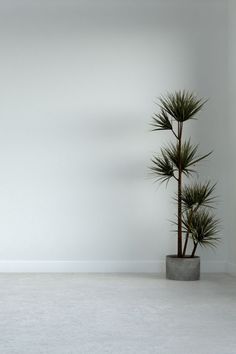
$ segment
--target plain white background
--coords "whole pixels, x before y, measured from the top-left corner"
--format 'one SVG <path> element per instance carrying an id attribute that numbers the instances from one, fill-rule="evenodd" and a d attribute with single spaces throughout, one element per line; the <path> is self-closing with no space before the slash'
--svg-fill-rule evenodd
<path id="1" fill-rule="evenodd" d="M 236 50 L 231 48 L 228 1 L 74 1 L 46 1 L 0 2 L 0 40 L 1 44 L 0 85 L 1 98 L 0 111 L 0 248 L 1 270 L 128 270 L 132 261 L 136 270 L 161 270 L 165 255 L 175 251 L 176 240 L 168 220 L 174 217 L 175 207 L 171 198 L 176 186 L 160 187 L 147 177 L 152 154 L 170 137 L 168 133 L 149 133 L 151 117 L 156 108 L 156 97 L 168 91 L 187 89 L 210 99 L 198 120 L 187 123 L 186 135 L 191 134 L 193 141 L 200 144 L 200 153 L 214 149 L 213 157 L 200 165 L 201 178 L 218 182 L 217 192 L 219 196 L 218 213 L 222 220 L 222 241 L 216 251 L 200 251 L 204 269 L 210 271 L 224 271 L 229 257 L 229 248 L 233 247 L 234 218 L 230 212 L 234 203 L 228 186 L 233 184 L 234 177 L 227 171 L 229 164 L 228 152 L 230 147 L 234 150 L 234 126 L 233 109 L 229 120 L 229 53 Z M 232 250 L 229 261 L 236 264 L 236 254 Z M 231 78 L 231 87 L 235 87 L 235 80 Z M 232 107 L 235 100 L 231 92 Z"/>

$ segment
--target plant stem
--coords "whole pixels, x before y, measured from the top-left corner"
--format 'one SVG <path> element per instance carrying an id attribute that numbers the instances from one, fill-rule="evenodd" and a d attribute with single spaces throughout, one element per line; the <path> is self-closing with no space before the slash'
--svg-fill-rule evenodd
<path id="1" fill-rule="evenodd" d="M 172 131 L 175 137 L 178 139 L 178 137 L 173 128 L 172 126 Z"/>
<path id="2" fill-rule="evenodd" d="M 189 219 L 189 223 L 186 236 L 183 252 L 183 256 L 185 256 L 188 242 L 189 238 L 190 231 L 190 227 L 193 215 L 197 210 L 198 210 L 199 206 L 198 204 L 195 208 L 191 208 L 190 216 Z"/>
<path id="3" fill-rule="evenodd" d="M 182 257 L 182 175 L 181 156 L 181 151 L 182 131 L 182 122 L 178 122 L 178 153 L 179 157 L 178 176 L 178 246 L 177 244 L 178 250 L 178 257 Z"/>
<path id="4" fill-rule="evenodd" d="M 192 252 L 191 257 L 194 257 L 197 247 L 198 243 L 196 243 L 198 242 L 194 243 L 193 251 Z"/>
<path id="5" fill-rule="evenodd" d="M 183 256 L 185 256 L 188 242 L 189 239 L 190 227 L 188 224 L 188 227 L 185 240 L 183 252 Z M 193 209 L 191 209 L 191 212 L 189 220 L 189 224 L 191 223 L 192 216 L 193 212 Z"/>
<path id="6" fill-rule="evenodd" d="M 186 235 L 183 251 L 183 256 L 185 256 L 188 242 L 189 236 L 189 229 L 186 234 Z"/>

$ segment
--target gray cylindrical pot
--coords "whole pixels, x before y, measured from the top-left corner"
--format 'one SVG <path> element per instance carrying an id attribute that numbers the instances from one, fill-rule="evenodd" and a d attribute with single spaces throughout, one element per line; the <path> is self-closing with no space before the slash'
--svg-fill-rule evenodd
<path id="1" fill-rule="evenodd" d="M 166 278 L 172 280 L 190 281 L 199 280 L 200 278 L 200 257 L 197 256 L 193 257 L 186 257 L 180 258 L 175 255 L 167 255 L 166 258 Z"/>

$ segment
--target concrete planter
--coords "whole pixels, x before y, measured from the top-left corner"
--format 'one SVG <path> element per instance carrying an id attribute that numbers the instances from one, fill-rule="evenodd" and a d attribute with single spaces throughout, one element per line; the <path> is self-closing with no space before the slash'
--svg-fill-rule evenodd
<path id="1" fill-rule="evenodd" d="M 192 281 L 201 279 L 200 278 L 200 257 L 196 256 L 192 258 L 190 257 L 179 258 L 175 255 L 167 255 L 166 258 L 166 278 L 172 280 Z"/>

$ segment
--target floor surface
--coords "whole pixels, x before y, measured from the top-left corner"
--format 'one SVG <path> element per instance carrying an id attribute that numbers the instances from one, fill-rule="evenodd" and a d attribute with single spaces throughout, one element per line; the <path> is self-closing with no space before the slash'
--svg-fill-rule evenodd
<path id="1" fill-rule="evenodd" d="M 201 280 L 197 282 L 183 282 L 169 281 L 160 276 L 152 275 L 39 274 L 0 274 L 0 354 L 162 354 L 236 354 L 236 278 L 225 274 L 217 275 L 203 275 Z"/>

